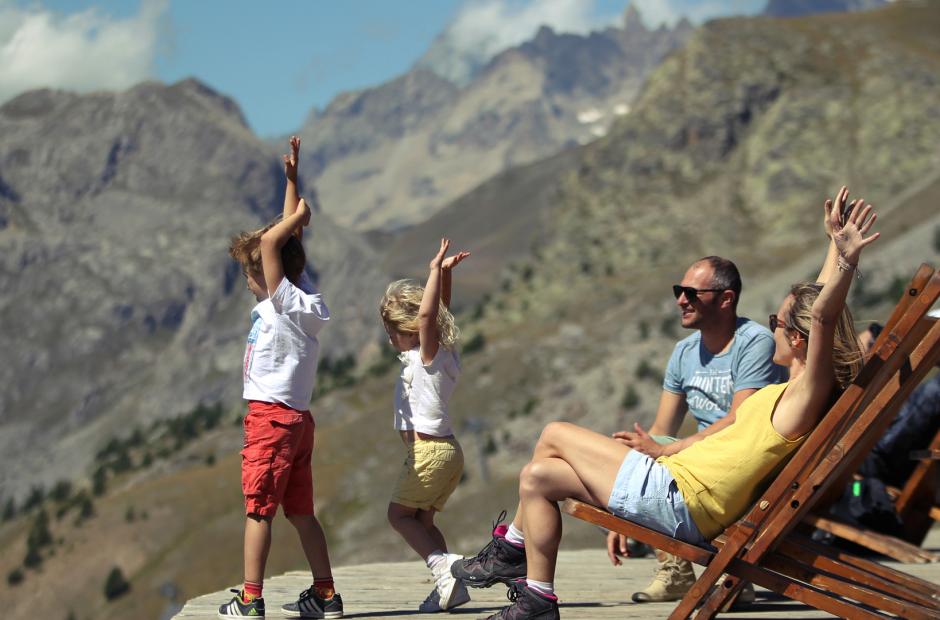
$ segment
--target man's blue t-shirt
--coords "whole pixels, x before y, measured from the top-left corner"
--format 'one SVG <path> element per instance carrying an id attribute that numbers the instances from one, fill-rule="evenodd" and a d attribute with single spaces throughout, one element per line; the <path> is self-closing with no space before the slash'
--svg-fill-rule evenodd
<path id="1" fill-rule="evenodd" d="M 744 317 L 738 317 L 733 342 L 729 350 L 715 356 L 701 343 L 701 332 L 697 331 L 677 344 L 668 363 L 662 389 L 677 394 L 684 394 L 689 410 L 698 422 L 698 431 L 702 430 L 726 415 L 731 406 L 734 393 L 739 390 L 751 388 L 759 389 L 767 385 L 781 382 L 786 376 L 786 370 L 772 362 L 775 346 L 772 334 L 768 329 Z"/>

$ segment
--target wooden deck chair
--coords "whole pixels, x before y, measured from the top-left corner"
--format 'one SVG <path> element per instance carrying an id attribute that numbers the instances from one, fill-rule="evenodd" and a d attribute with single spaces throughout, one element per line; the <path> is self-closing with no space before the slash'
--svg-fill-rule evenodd
<path id="1" fill-rule="evenodd" d="M 821 529 L 901 562 L 910 563 L 940 562 L 940 555 L 920 547 L 933 521 L 930 515 L 936 491 L 936 463 L 929 460 L 918 465 L 903 490 L 888 488 L 898 514 L 905 524 L 904 534 L 902 538 L 886 535 L 869 529 L 838 521 L 830 515 L 829 509 L 839 498 L 843 489 L 852 481 L 852 476 L 844 477 L 841 484 L 834 483 L 829 494 L 819 500 L 817 507 L 803 520 L 807 525 Z M 929 266 L 922 265 L 906 289 L 899 302 L 885 324 L 885 328 L 873 347 L 873 352 L 881 344 L 913 301 L 926 286 L 933 272 Z M 900 410 L 899 404 L 889 415 L 884 416 L 879 426 L 882 435 Z M 863 453 L 855 460 L 854 469 L 859 469 L 867 453 Z M 940 442 L 940 431 L 935 441 Z M 925 317 L 924 321 L 932 320 Z"/>
<path id="2" fill-rule="evenodd" d="M 699 608 L 697 618 L 712 618 L 746 580 L 840 617 L 885 618 L 883 613 L 906 618 L 940 619 L 940 586 L 847 553 L 823 547 L 792 531 L 835 480 L 844 475 L 858 455 L 870 449 L 879 435 L 872 431 L 891 408 L 904 400 L 931 367 L 940 359 L 940 322 L 931 326 L 921 320 L 940 294 L 940 275 L 934 275 L 886 336 L 856 380 L 842 395 L 750 511 L 707 547 L 691 545 L 614 516 L 604 510 L 569 499 L 561 508 L 566 512 L 705 566 L 699 579 L 669 617 L 688 618 Z M 715 586 L 723 573 L 729 574 L 720 587 Z"/>
<path id="3" fill-rule="evenodd" d="M 887 488 L 889 493 L 893 497 L 895 508 L 905 526 L 904 539 L 914 545 L 921 545 L 934 521 L 940 521 L 940 506 L 935 505 L 940 483 L 940 461 L 929 454 L 921 458 L 902 489 Z M 940 429 L 927 449 L 932 454 L 940 449 Z"/>

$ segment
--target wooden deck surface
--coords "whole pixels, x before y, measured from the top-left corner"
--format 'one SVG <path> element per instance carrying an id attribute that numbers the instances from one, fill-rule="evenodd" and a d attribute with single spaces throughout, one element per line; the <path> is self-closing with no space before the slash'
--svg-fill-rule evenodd
<path id="1" fill-rule="evenodd" d="M 563 551 L 559 558 L 556 590 L 561 600 L 561 616 L 567 620 L 594 620 L 636 618 L 666 618 L 673 607 L 673 603 L 633 604 L 629 594 L 647 585 L 656 564 L 652 557 L 626 560 L 621 567 L 611 567 L 602 548 L 577 551 Z M 335 568 L 334 575 L 337 586 L 343 596 L 346 618 L 394 618 L 399 620 L 429 617 L 415 612 L 417 606 L 432 589 L 428 570 L 417 560 L 410 562 L 365 564 Z M 741 612 L 725 614 L 729 618 L 831 618 L 828 614 L 798 604 L 758 588 L 757 602 Z M 279 618 L 281 605 L 294 599 L 310 582 L 310 573 L 298 571 L 267 579 L 264 589 L 268 618 Z M 471 602 L 453 611 L 454 616 L 471 618 L 486 617 L 508 603 L 505 587 L 498 585 L 488 589 L 470 589 Z M 202 596 L 189 601 L 175 619 L 214 620 L 219 605 L 232 596 L 227 590 Z M 891 566 L 940 584 L 940 564 L 907 565 L 887 563 Z M 940 528 L 934 527 L 924 546 L 933 549 L 940 547 Z"/>

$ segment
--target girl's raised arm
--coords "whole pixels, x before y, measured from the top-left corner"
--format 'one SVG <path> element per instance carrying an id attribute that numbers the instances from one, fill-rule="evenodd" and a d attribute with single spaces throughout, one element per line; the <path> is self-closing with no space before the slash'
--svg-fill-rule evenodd
<path id="1" fill-rule="evenodd" d="M 470 256 L 470 252 L 462 251 L 456 254 L 446 258 L 442 263 L 442 272 L 441 301 L 449 310 L 451 302 L 452 271 L 461 261 Z"/>
<path id="2" fill-rule="evenodd" d="M 445 255 L 450 243 L 449 239 L 443 238 L 439 250 L 429 265 L 429 274 L 418 313 L 420 355 L 424 364 L 430 364 L 436 355 L 439 348 L 439 337 L 437 323 L 441 294 L 442 265 Z"/>

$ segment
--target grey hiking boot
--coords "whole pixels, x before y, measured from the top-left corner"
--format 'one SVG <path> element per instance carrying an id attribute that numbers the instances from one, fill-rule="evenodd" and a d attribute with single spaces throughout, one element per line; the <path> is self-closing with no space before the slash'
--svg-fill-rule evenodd
<path id="1" fill-rule="evenodd" d="M 507 595 L 512 604 L 504 608 L 496 614 L 490 616 L 485 620 L 560 620 L 558 601 L 557 597 L 544 595 L 528 587 L 524 579 L 515 581 L 510 583 Z"/>
<path id="2" fill-rule="evenodd" d="M 633 593 L 632 600 L 637 603 L 675 601 L 682 599 L 695 582 L 696 578 L 691 563 L 678 557 L 657 550 L 656 554 L 659 563 L 652 582 L 643 590 Z"/>
<path id="3" fill-rule="evenodd" d="M 508 585 L 515 580 L 526 576 L 526 559 L 525 550 L 508 542 L 505 537 L 507 526 L 500 524 L 507 514 L 503 510 L 493 527 L 492 540 L 475 557 L 456 561 L 451 565 L 451 572 L 454 577 L 469 586 L 479 588 L 488 587 L 498 582 Z"/>

